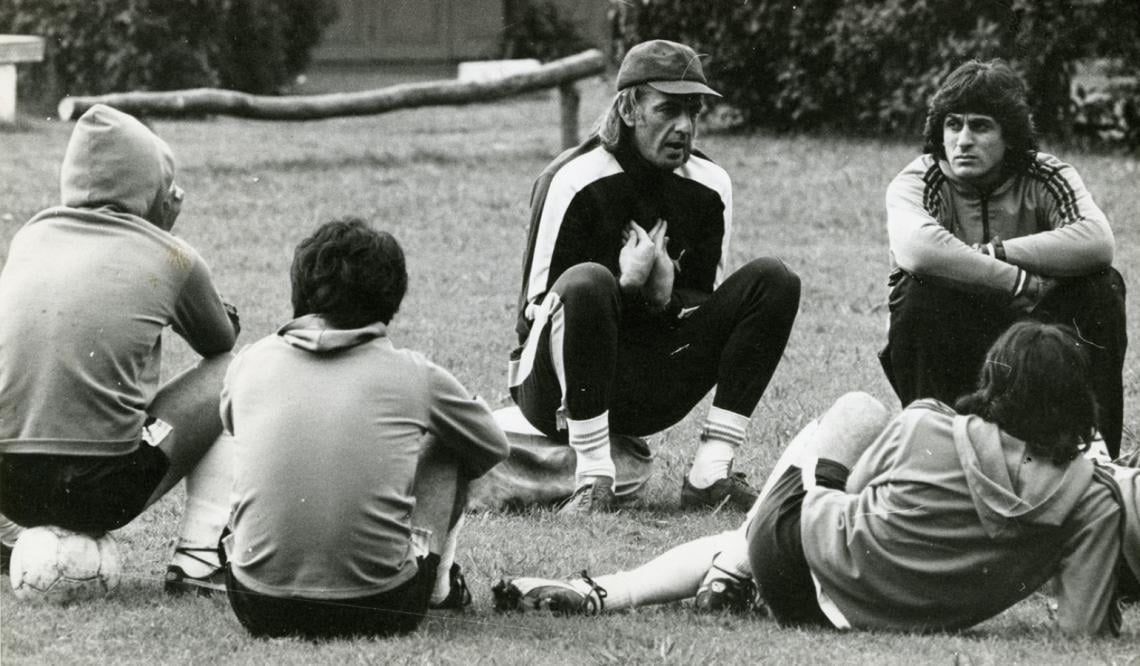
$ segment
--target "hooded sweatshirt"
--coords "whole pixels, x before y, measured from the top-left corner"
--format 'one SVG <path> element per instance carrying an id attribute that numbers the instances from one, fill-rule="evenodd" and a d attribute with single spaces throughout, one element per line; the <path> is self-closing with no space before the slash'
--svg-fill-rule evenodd
<path id="1" fill-rule="evenodd" d="M 1121 510 L 1110 482 L 1083 457 L 1061 466 L 1029 456 L 1024 443 L 976 416 L 962 416 L 935 400 L 920 400 L 908 407 L 891 423 L 854 466 L 845 492 L 818 487 L 807 492 L 801 516 L 804 553 L 818 584 L 854 627 L 922 631 L 964 629 L 995 615 L 1028 596 L 1056 574 L 1059 626 L 1068 634 L 1116 633 L 1121 619 L 1114 598 L 1116 565 L 1120 554 Z"/>
<path id="2" fill-rule="evenodd" d="M 413 486 L 419 457 L 429 442 L 436 441 L 454 455 L 466 479 L 480 476 L 508 455 L 508 441 L 483 401 L 470 395 L 452 375 L 415 352 L 394 348 L 381 322 L 359 329 L 335 329 L 316 315 L 299 318 L 240 352 L 229 368 L 222 393 L 222 420 L 236 440 L 235 479 L 236 504 L 231 519 L 232 534 L 227 544 L 233 574 L 244 586 L 268 596 L 343 599 L 374 595 L 397 587 L 414 576 L 418 569 L 412 547 L 410 515 L 415 504 Z"/>
<path id="3" fill-rule="evenodd" d="M 151 223 L 174 179 L 174 163 L 169 147 L 134 117 L 98 104 L 80 118 L 71 136 L 60 173 L 62 205 L 38 213 L 14 235 L 0 279 L 0 447 L 0 453 L 35 453 L 77 455 L 117 455 L 134 451 L 159 382 L 162 328 L 172 326 L 198 353 L 208 356 L 231 350 L 236 336 L 205 263 L 190 245 Z"/>

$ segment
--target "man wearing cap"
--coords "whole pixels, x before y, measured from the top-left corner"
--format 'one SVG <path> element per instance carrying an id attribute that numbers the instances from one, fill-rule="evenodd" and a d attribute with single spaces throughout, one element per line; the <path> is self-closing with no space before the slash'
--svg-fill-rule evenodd
<path id="1" fill-rule="evenodd" d="M 754 259 L 729 275 L 727 265 L 732 216 L 732 188 L 727 172 L 692 147 L 703 96 L 719 94 L 708 86 L 698 55 L 686 45 L 657 39 L 630 48 L 619 70 L 616 95 L 587 142 L 560 155 L 542 172 L 534 185 L 517 325 L 520 346 L 511 354 L 510 391 L 528 421 L 548 436 L 567 442 L 576 452 L 575 492 L 560 510 L 568 515 L 608 510 L 613 504 L 614 467 L 609 448 L 609 431 L 642 437 L 678 423 L 715 385 L 716 389 L 691 469 L 682 484 L 681 505 L 750 507 L 757 494 L 731 468 L 736 448 L 742 444 L 751 415 L 778 364 L 798 310 L 800 279 L 778 259 Z"/>

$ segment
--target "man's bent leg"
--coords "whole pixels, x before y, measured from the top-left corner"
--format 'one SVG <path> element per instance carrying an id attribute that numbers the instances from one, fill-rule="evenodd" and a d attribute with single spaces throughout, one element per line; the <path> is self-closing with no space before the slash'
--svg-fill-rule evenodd
<path id="1" fill-rule="evenodd" d="M 149 415 L 173 426 L 173 433 L 158 446 L 171 462 L 165 476 L 148 501 L 148 505 L 158 500 L 194 468 L 218 438 L 223 429 L 219 413 L 221 389 L 226 371 L 232 358 L 230 353 L 200 360 L 196 365 L 182 372 L 164 385 L 148 408 Z"/>
<path id="2" fill-rule="evenodd" d="M 1127 344 L 1126 312 L 1125 305 L 1126 290 L 1122 277 L 1115 269 L 1110 268 L 1094 275 L 1060 280 L 1059 284 L 1033 312 L 1034 319 L 1073 327 L 1081 340 L 1087 343 L 1090 355 L 1093 390 L 1100 408 L 1099 429 L 1112 459 L 1119 455 L 1122 435 L 1123 409 L 1123 367 Z"/>
<path id="3" fill-rule="evenodd" d="M 457 460 L 443 446 L 433 439 L 428 440 L 420 457 L 413 489 L 416 505 L 411 515 L 412 527 L 422 540 L 416 548 L 427 552 L 417 552 L 417 556 L 435 555 L 440 559 L 430 601 L 432 607 L 460 609 L 471 603 L 471 597 L 455 558 L 458 536 L 463 520 L 463 512 L 466 507 L 468 483 L 463 477 Z"/>
<path id="4" fill-rule="evenodd" d="M 225 590 L 225 578 L 221 563 L 219 543 L 229 519 L 232 507 L 234 438 L 227 433 L 222 433 L 186 478 L 186 500 L 178 539 L 171 562 L 168 566 L 163 590 L 170 594 L 181 594 L 191 592 L 204 596 Z"/>
<path id="5" fill-rule="evenodd" d="M 601 264 L 578 264 L 561 275 L 544 298 L 512 379 L 512 395 L 527 419 L 547 436 L 561 439 L 563 429 L 576 455 L 576 487 L 580 490 L 600 487 L 602 491 L 581 499 L 589 500 L 598 494 L 600 509 L 612 501 L 614 467 L 609 448 L 609 409 L 613 391 L 621 301 L 616 279 Z M 590 510 L 591 502 L 585 500 L 586 511 Z"/>
<path id="6" fill-rule="evenodd" d="M 892 286 L 890 297 L 890 323 L 887 346 L 880 354 L 888 379 L 904 407 L 919 398 L 935 398 L 952 406 L 959 396 L 974 389 L 985 354 L 991 344 L 1015 319 L 996 300 L 934 284 L 929 281 L 903 273 Z"/>

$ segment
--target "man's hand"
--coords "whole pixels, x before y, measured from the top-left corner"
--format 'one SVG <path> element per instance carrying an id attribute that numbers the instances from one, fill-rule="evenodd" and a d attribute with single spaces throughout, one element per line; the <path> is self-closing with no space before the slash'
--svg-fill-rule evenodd
<path id="1" fill-rule="evenodd" d="M 642 227 L 631 220 L 623 234 L 623 246 L 619 255 L 619 266 L 620 272 L 619 283 L 623 291 L 628 293 L 641 289 L 647 282 L 655 264 L 655 249 L 654 242 Z"/>
<path id="2" fill-rule="evenodd" d="M 668 223 L 660 218 L 648 235 L 653 244 L 654 252 L 654 261 L 651 273 L 643 288 L 643 293 L 650 307 L 656 309 L 663 309 L 668 305 L 671 298 L 675 275 L 675 266 L 668 254 L 667 247 L 668 239 L 666 235 Z"/>
<path id="3" fill-rule="evenodd" d="M 1017 312 L 1031 314 L 1058 284 L 1056 280 L 1030 273 L 1027 278 L 1025 286 L 1021 293 L 1014 297 L 1010 303 L 1010 307 Z"/>

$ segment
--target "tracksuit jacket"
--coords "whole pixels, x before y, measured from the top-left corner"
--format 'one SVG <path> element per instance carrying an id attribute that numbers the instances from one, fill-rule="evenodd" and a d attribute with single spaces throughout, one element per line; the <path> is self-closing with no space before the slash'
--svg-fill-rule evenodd
<path id="1" fill-rule="evenodd" d="M 1038 152 L 1024 173 L 1014 175 L 987 193 L 955 177 L 946 163 L 927 153 L 915 159 L 894 178 L 885 193 L 892 274 L 901 270 L 924 277 L 935 278 L 966 291 L 1014 294 L 1026 283 L 1025 271 L 1047 277 L 1070 277 L 1090 274 L 1111 266 L 1114 250 L 1114 237 L 1104 213 L 1097 206 L 1074 168 L 1049 154 Z M 987 243 L 999 237 L 1007 254 L 1005 261 L 978 252 L 970 246 Z"/>
<path id="2" fill-rule="evenodd" d="M 567 268 L 583 262 L 597 262 L 619 277 L 620 271 L 618 261 L 625 225 L 632 220 L 648 231 L 661 219 L 668 221 L 669 254 L 677 266 L 672 299 L 665 312 L 676 315 L 681 309 L 700 305 L 724 277 L 732 224 L 732 190 L 728 173 L 697 151 L 684 165 L 669 173 L 653 167 L 624 142 L 616 154 L 608 152 L 595 137 L 557 157 L 538 177 L 531 195 L 531 216 L 520 297 L 517 329 L 520 345 L 527 339 L 536 307 L 550 287 Z"/>

